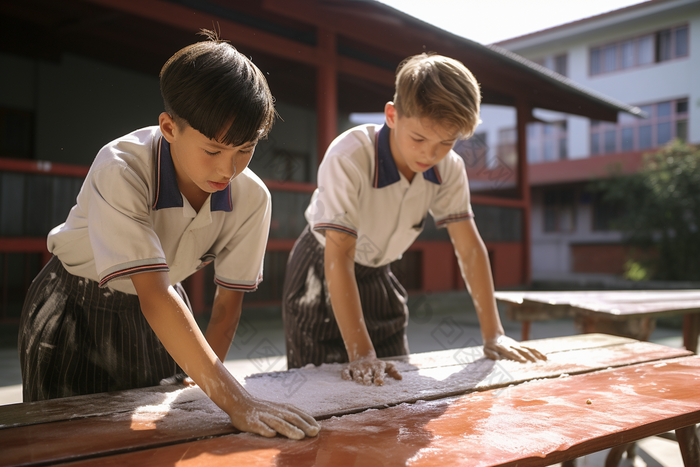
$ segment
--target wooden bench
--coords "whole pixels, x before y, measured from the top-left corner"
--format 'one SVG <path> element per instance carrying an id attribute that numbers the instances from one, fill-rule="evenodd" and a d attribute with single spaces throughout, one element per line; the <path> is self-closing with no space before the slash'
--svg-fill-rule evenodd
<path id="1" fill-rule="evenodd" d="M 505 304 L 508 319 L 522 322 L 522 340 L 529 340 L 530 322 L 573 317 L 578 328 L 585 333 L 598 332 L 629 337 L 640 340 L 647 340 L 654 329 L 656 318 L 683 314 L 683 336 L 685 348 L 693 352 L 697 352 L 697 345 L 700 329 L 700 290 L 667 290 L 655 291 L 633 290 L 627 291 L 495 292 L 496 300 Z"/>
<path id="2" fill-rule="evenodd" d="M 384 387 L 365 387 L 339 379 L 340 365 L 329 365 L 247 377 L 244 385 L 255 395 L 296 404 L 321 420 L 322 430 L 318 437 L 299 441 L 237 433 L 226 417 L 198 388 L 156 387 L 0 407 L 0 465 L 42 465 L 58 463 L 83 466 L 164 465 L 200 466 L 261 465 L 291 466 L 314 465 L 406 465 L 541 466 L 564 461 L 668 431 L 676 431 L 686 467 L 700 465 L 700 452 L 694 426 L 700 422 L 700 358 L 685 350 L 600 334 L 538 340 L 529 343 L 547 354 L 549 361 L 524 364 L 483 359 L 479 347 L 418 354 L 397 361 L 405 378 L 401 381 L 389 381 Z"/>

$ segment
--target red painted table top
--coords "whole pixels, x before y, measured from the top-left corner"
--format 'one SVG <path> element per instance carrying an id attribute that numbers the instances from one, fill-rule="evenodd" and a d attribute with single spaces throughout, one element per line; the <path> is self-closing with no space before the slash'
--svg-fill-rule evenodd
<path id="1" fill-rule="evenodd" d="M 700 423 L 700 358 L 681 350 L 611 336 L 587 335 L 538 341 L 539 347 L 551 357 L 547 363 L 521 365 L 505 361 L 508 378 L 480 385 L 467 378 L 466 386 L 449 386 L 463 395 L 429 394 L 429 401 L 393 402 L 391 408 L 364 410 L 339 401 L 340 412 L 360 411 L 340 416 L 319 415 L 323 429 L 317 438 L 298 441 L 237 433 L 212 403 L 194 391 L 139 390 L 35 403 L 0 407 L 0 465 L 30 465 L 51 462 L 75 461 L 67 465 L 180 465 L 184 466 L 251 465 L 299 466 L 306 465 L 464 465 L 475 466 L 508 465 L 547 465 L 655 434 Z M 410 356 L 416 375 L 404 372 L 406 380 L 424 381 L 421 372 L 445 369 L 453 378 L 450 368 L 456 366 L 454 350 Z M 176 394 L 187 395 L 179 401 L 171 400 L 165 414 L 147 410 L 153 399 L 174 399 Z"/>

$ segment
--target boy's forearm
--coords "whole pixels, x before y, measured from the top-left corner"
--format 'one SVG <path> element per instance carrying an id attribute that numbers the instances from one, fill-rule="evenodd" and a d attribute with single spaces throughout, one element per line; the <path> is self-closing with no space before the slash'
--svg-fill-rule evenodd
<path id="1" fill-rule="evenodd" d="M 466 256 L 462 270 L 462 274 L 470 290 L 475 306 L 480 323 L 482 337 L 485 342 L 504 333 L 496 305 L 491 270 L 486 249 L 477 247 L 466 253 L 462 254 Z"/>
<path id="2" fill-rule="evenodd" d="M 240 399 L 246 395 L 244 390 L 223 365 L 199 329 L 191 313 L 172 287 L 157 284 L 152 281 L 146 286 L 158 289 L 158 293 L 139 293 L 142 311 L 149 324 L 175 361 L 220 408 L 229 413 L 232 404 L 241 403 Z M 138 287 L 138 280 L 134 280 L 138 292 L 143 291 L 144 287 Z"/>
<path id="3" fill-rule="evenodd" d="M 340 259 L 331 254 L 327 254 L 325 260 L 325 274 L 335 318 L 341 332 L 348 354 L 349 361 L 353 361 L 363 357 L 376 357 L 375 351 L 367 330 L 363 315 L 360 298 L 354 271 L 354 261 L 341 255 Z"/>
<path id="4" fill-rule="evenodd" d="M 448 226 L 463 279 L 472 297 L 480 324 L 482 336 L 484 342 L 504 334 L 494 296 L 494 285 L 487 250 L 481 238 L 473 225 L 468 228 L 466 224 L 460 226 L 455 224 L 454 226 Z"/>
<path id="5" fill-rule="evenodd" d="M 211 318 L 207 327 L 205 337 L 212 349 L 218 357 L 220 361 L 224 361 L 233 340 L 240 318 L 242 310 L 243 292 L 233 291 L 217 287 L 212 310 Z"/>

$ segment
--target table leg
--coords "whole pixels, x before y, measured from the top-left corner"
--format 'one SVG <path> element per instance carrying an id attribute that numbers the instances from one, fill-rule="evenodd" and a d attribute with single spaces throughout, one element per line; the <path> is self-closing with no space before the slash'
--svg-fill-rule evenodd
<path id="1" fill-rule="evenodd" d="M 629 444 L 624 444 L 613 447 L 609 452 L 605 462 L 605 467 L 617 467 L 619 463 L 622 458 L 623 454 L 627 453 L 627 459 L 633 462 L 634 458 L 636 455 L 636 443 L 627 443 Z"/>
<path id="2" fill-rule="evenodd" d="M 642 341 L 648 341 L 649 338 L 655 327 L 655 319 L 650 317 L 625 319 L 625 320 L 591 316 L 586 315 L 578 312 L 575 316 L 575 325 L 580 332 L 585 333 L 595 333 L 597 332 L 631 338 Z"/>
<path id="3" fill-rule="evenodd" d="M 696 466 L 700 465 L 700 444 L 697 436 L 695 424 L 690 426 L 675 430 L 684 464 L 687 467 Z"/>
<path id="4" fill-rule="evenodd" d="M 576 467 L 576 459 L 572 459 L 574 460 L 570 460 L 564 461 L 561 463 L 561 467 Z"/>
<path id="5" fill-rule="evenodd" d="M 636 443 L 633 442 L 616 446 L 611 449 L 608 454 L 605 461 L 605 467 L 617 467 L 622 458 L 625 453 L 628 460 L 633 463 L 636 455 Z"/>
<path id="6" fill-rule="evenodd" d="M 700 313 L 689 313 L 684 315 L 683 320 L 683 331 L 684 345 L 687 350 L 697 353 L 698 338 L 700 333 Z"/>
<path id="7" fill-rule="evenodd" d="M 523 321 L 522 323 L 521 336 L 521 341 L 525 341 L 529 340 L 531 323 L 530 321 Z"/>

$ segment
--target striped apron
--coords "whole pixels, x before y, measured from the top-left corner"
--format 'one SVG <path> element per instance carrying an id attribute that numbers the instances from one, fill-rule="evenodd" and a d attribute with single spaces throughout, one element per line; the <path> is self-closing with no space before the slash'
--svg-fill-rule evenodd
<path id="1" fill-rule="evenodd" d="M 284 281 L 282 311 L 284 323 L 288 368 L 298 368 L 310 363 L 317 365 L 324 363 L 343 363 L 348 361 L 346 349 L 332 309 L 324 272 L 324 249 L 307 226 L 296 242 L 290 254 Z M 377 268 L 368 267 L 355 263 L 355 272 L 365 323 L 378 357 L 390 357 L 409 354 L 406 331 L 408 317 L 407 294 L 387 265 Z"/>
<path id="2" fill-rule="evenodd" d="M 98 287 L 98 282 L 73 275 L 66 271 L 59 259 L 54 256 L 33 281 L 28 291 L 21 316 L 19 332 L 19 349 L 23 386 L 23 398 L 25 402 L 158 385 L 162 379 L 176 375 L 181 371 L 153 331 L 141 311 L 138 296 Z M 189 307 L 189 302 L 182 286 L 178 283 L 175 288 Z"/>

